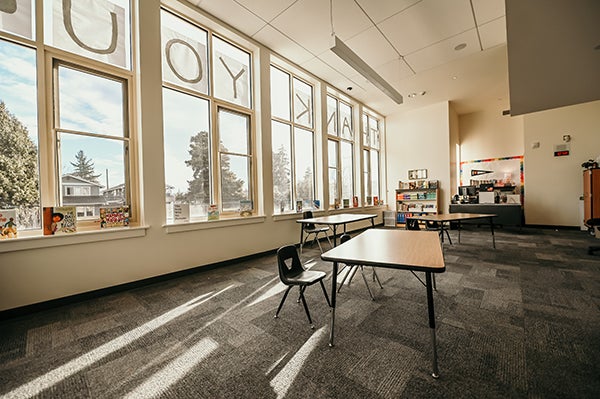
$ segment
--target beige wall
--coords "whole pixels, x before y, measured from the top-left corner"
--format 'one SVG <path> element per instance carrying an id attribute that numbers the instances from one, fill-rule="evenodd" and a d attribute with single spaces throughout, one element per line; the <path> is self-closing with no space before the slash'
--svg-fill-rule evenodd
<path id="1" fill-rule="evenodd" d="M 395 209 L 395 190 L 398 186 L 398 181 L 408 181 L 408 169 L 428 169 L 428 179 L 437 179 L 440 183 L 440 207 L 446 214 L 451 194 L 450 163 L 450 108 L 448 102 L 442 102 L 402 114 L 393 115 L 386 118 L 387 128 L 387 163 L 388 189 L 387 202 L 394 211 Z"/>
<path id="2" fill-rule="evenodd" d="M 525 215 L 527 224 L 566 226 L 579 226 L 581 219 L 579 208 L 580 202 L 579 197 L 583 194 L 582 171 L 581 164 L 589 159 L 596 159 L 600 154 L 600 101 L 587 103 L 524 115 L 525 175 Z M 570 145 L 570 156 L 553 157 L 554 145 L 565 144 L 561 138 L 568 133 L 572 138 Z M 532 149 L 533 142 L 540 142 L 539 148 Z"/>

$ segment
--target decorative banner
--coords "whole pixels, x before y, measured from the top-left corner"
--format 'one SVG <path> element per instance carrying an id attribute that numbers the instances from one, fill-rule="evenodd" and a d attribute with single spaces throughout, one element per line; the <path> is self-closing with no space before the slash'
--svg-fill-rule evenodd
<path id="1" fill-rule="evenodd" d="M 185 36 L 173 30 L 163 26 L 162 31 L 162 60 L 163 80 L 177 85 L 186 87 L 190 89 L 204 94 L 208 94 L 208 79 L 207 54 L 206 45 L 198 41 Z"/>
<path id="2" fill-rule="evenodd" d="M 524 187 L 523 155 L 508 157 L 483 159 L 481 160 L 465 161 L 460 163 L 460 185 L 473 185 L 477 186 L 481 184 L 494 184 L 494 186 L 515 186 L 522 191 Z M 487 173 L 481 178 L 472 178 L 482 174 L 482 171 Z"/>
<path id="3" fill-rule="evenodd" d="M 245 107 L 250 107 L 250 103 L 249 88 L 250 84 L 249 75 L 249 70 L 248 66 L 218 51 L 215 51 L 213 63 L 215 72 L 213 76 L 215 81 L 215 95 L 223 99 Z"/>
<path id="4" fill-rule="evenodd" d="M 103 62 L 129 69 L 130 62 L 129 57 L 129 26 L 128 11 L 113 2 L 104 0 L 83 1 L 61 0 L 53 0 L 51 29 L 46 33 L 51 44 L 62 49 Z"/>
<path id="5" fill-rule="evenodd" d="M 33 35 L 32 22 L 34 17 L 33 14 L 32 0 L 0 0 L 0 30 L 12 33 L 29 39 L 33 39 Z"/>

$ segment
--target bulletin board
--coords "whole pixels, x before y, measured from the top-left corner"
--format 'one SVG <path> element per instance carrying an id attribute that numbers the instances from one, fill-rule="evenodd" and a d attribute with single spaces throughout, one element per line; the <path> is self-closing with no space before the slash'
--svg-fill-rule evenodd
<path id="1" fill-rule="evenodd" d="M 510 186 L 515 186 L 522 195 L 524 186 L 523 160 L 524 156 L 516 156 L 466 161 L 460 163 L 460 185 L 476 185 L 493 183 L 495 187 Z"/>

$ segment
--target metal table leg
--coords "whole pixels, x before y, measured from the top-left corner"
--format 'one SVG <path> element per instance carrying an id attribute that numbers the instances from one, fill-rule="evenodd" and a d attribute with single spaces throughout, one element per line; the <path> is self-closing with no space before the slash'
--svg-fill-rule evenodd
<path id="1" fill-rule="evenodd" d="M 439 376 L 438 361 L 437 356 L 436 333 L 435 319 L 433 298 L 432 285 L 432 279 L 431 272 L 426 272 L 426 281 L 427 299 L 428 307 L 429 325 L 431 334 L 432 346 L 432 377 L 437 379 Z"/>
<path id="2" fill-rule="evenodd" d="M 332 347 L 334 346 L 334 336 L 335 314 L 336 303 L 337 291 L 337 282 L 338 266 L 338 262 L 333 262 L 333 271 L 331 281 L 331 302 L 330 300 L 331 306 L 331 318 L 330 335 L 329 346 Z"/>

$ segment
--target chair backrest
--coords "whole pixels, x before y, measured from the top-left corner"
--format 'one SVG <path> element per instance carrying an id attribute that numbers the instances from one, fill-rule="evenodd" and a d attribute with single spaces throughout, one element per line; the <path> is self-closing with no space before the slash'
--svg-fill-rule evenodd
<path id="1" fill-rule="evenodd" d="M 406 230 L 420 230 L 419 221 L 415 219 L 408 219 L 407 218 L 405 228 L 406 226 Z"/>
<path id="2" fill-rule="evenodd" d="M 303 219 L 309 219 L 313 218 L 313 214 L 312 211 L 304 211 L 303 214 Z M 303 228 L 306 230 L 310 230 L 315 229 L 315 225 L 311 223 L 307 223 L 309 224 L 303 224 Z"/>
<path id="3" fill-rule="evenodd" d="M 345 233 L 340 236 L 340 244 L 341 244 L 351 239 L 351 238 L 350 234 L 346 233 Z"/>
<path id="4" fill-rule="evenodd" d="M 440 227 L 438 222 L 436 221 L 426 221 L 426 227 L 430 229 L 439 229 Z"/>
<path id="5" fill-rule="evenodd" d="M 301 262 L 295 245 L 287 245 L 278 249 L 277 253 L 278 267 L 280 279 L 284 284 L 289 285 L 289 278 L 297 275 L 304 271 L 304 267 Z"/>

